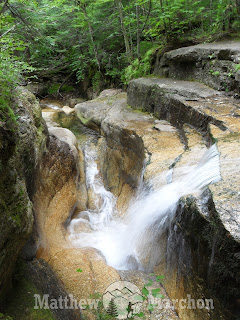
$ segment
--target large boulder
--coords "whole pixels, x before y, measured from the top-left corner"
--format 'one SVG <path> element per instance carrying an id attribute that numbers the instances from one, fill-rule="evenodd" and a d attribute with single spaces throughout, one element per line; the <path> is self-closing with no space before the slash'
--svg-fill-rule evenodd
<path id="1" fill-rule="evenodd" d="M 219 90 L 240 92 L 238 71 L 240 59 L 240 41 L 222 41 L 224 42 L 208 43 L 185 47 L 167 52 L 157 57 L 154 69 L 154 74 L 172 78 L 186 80 L 195 80 L 200 81 L 213 88 Z"/>

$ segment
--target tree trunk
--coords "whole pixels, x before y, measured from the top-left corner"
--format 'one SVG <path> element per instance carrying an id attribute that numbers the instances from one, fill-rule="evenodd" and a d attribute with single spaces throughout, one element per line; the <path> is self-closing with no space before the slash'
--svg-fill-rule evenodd
<path id="1" fill-rule="evenodd" d="M 163 20 L 164 25 L 165 33 L 167 39 L 167 33 L 168 31 L 166 21 L 164 17 Z M 161 11 L 164 16 L 164 14 L 163 1 L 161 0 L 160 1 Z"/>
<path id="2" fill-rule="evenodd" d="M 236 0 L 236 7 L 238 15 L 240 15 L 240 0 Z"/>
<path id="3" fill-rule="evenodd" d="M 136 11 L 137 27 L 137 57 L 139 60 L 140 56 L 140 37 L 139 22 L 139 5 L 136 5 Z"/>
<path id="4" fill-rule="evenodd" d="M 148 13 L 147 13 L 144 25 L 141 31 L 141 34 L 143 32 L 147 24 L 150 14 L 152 6 L 152 4 L 151 0 L 149 0 L 149 4 Z"/>
<path id="5" fill-rule="evenodd" d="M 88 24 L 89 32 L 90 36 L 94 51 L 95 59 L 96 59 L 99 71 L 101 74 L 101 67 L 100 60 L 98 52 L 98 50 L 95 43 L 93 34 L 94 32 L 90 21 L 88 17 L 87 10 L 86 12 L 86 8 L 85 6 L 81 6 L 82 11 L 83 10 L 85 18 Z"/>
<path id="6" fill-rule="evenodd" d="M 210 0 L 210 28 L 212 29 L 213 18 L 212 14 L 213 0 Z"/>
<path id="7" fill-rule="evenodd" d="M 116 0 L 117 7 L 119 14 L 120 22 L 125 44 L 127 58 L 129 62 L 130 63 L 132 59 L 132 53 L 130 49 L 129 39 L 127 33 L 124 23 L 124 19 L 122 7 L 122 1 L 120 0 Z"/>
<path id="8" fill-rule="evenodd" d="M 171 33 L 172 29 L 172 26 L 170 17 L 168 17 L 168 29 Z M 166 4 L 167 10 L 169 10 L 169 7 L 168 0 L 165 0 Z M 162 0 L 161 1 L 162 3 Z"/>

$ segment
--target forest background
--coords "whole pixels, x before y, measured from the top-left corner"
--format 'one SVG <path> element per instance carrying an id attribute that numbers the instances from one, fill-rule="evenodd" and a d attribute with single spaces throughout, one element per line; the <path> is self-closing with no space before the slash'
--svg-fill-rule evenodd
<path id="1" fill-rule="evenodd" d="M 240 0 L 116 0 L 0 0 L 0 114 L 2 118 L 8 116 L 15 118 L 10 106 L 12 92 L 16 86 L 22 83 L 24 78 L 37 79 L 45 73 L 54 74 L 64 71 L 64 78 L 72 77 L 77 85 L 87 77 L 93 88 L 99 86 L 100 81 L 106 87 L 127 85 L 130 79 L 151 74 L 152 60 L 155 52 L 190 44 L 216 40 L 232 36 L 237 37 L 240 30 Z M 58 91 L 60 87 L 53 87 L 51 92 Z"/>

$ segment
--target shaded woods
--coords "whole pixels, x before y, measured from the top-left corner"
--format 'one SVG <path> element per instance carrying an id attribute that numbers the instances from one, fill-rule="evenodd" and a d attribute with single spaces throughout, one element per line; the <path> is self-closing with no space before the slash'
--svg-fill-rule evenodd
<path id="1" fill-rule="evenodd" d="M 66 75 L 74 78 L 77 83 L 86 78 L 90 80 L 92 88 L 97 87 L 100 81 L 104 82 L 106 87 L 111 84 L 118 85 L 127 84 L 130 79 L 149 74 L 151 70 L 151 60 L 153 52 L 169 43 L 195 43 L 217 39 L 223 35 L 231 33 L 237 34 L 240 29 L 239 13 L 240 9 L 240 0 L 234 0 L 139 0 L 135 1 L 117 0 L 58 0 L 48 1 L 5 0 L 0 2 L 0 41 L 1 49 L 0 71 L 1 105 L 6 102 L 12 88 L 16 86 L 21 80 L 21 74 L 37 74 L 47 72 L 57 73 L 64 71 Z"/>

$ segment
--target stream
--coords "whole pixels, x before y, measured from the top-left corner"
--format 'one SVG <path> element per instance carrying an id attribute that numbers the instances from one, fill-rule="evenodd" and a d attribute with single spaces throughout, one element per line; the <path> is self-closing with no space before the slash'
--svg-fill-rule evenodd
<path id="1" fill-rule="evenodd" d="M 84 153 L 85 163 L 86 185 L 93 195 L 94 199 L 94 208 L 89 209 L 75 214 L 68 226 L 68 231 L 69 239 L 73 247 L 83 248 L 84 247 L 92 247 L 100 250 L 106 259 L 107 264 L 118 270 L 137 270 L 152 271 L 156 264 L 159 254 L 155 252 L 155 248 L 156 238 L 160 236 L 167 228 L 175 214 L 178 202 L 181 197 L 191 194 L 200 195 L 209 184 L 217 182 L 221 179 L 219 160 L 219 154 L 216 145 L 213 145 L 204 155 L 197 166 L 189 166 L 186 173 L 179 178 L 172 182 L 171 173 L 170 169 L 168 173 L 169 179 L 169 184 L 160 187 L 156 187 L 161 184 L 155 182 L 163 180 L 161 176 L 154 177 L 154 183 L 155 187 L 148 187 L 150 183 L 146 186 L 143 178 L 135 198 L 131 202 L 126 212 L 123 216 L 119 215 L 116 208 L 116 199 L 112 193 L 105 188 L 101 176 L 101 171 L 98 167 L 98 158 L 97 142 L 98 136 L 91 130 L 85 128 L 79 123 L 69 128 L 77 137 L 80 147 Z M 48 108 L 55 110 L 61 108 L 61 103 L 52 101 L 45 101 L 41 103 Z"/>
<path id="2" fill-rule="evenodd" d="M 145 187 L 143 180 L 140 187 L 141 191 L 138 195 L 132 202 L 124 216 L 120 218 L 116 211 L 115 206 L 116 200 L 112 194 L 106 190 L 100 177 L 96 162 L 96 152 L 85 151 L 87 187 L 92 188 L 96 196 L 96 210 L 82 211 L 71 222 L 68 228 L 70 234 L 69 238 L 74 246 L 79 247 L 93 247 L 101 251 L 105 257 L 108 264 L 118 270 L 127 270 L 132 269 L 152 271 L 155 265 L 157 264 L 154 243 L 157 237 L 165 231 L 176 211 L 177 205 L 180 198 L 189 194 L 201 194 L 209 184 L 217 182 L 221 179 L 219 161 L 219 152 L 214 144 L 204 155 L 199 164 L 195 167 L 189 167 L 189 172 L 179 179 L 158 189 L 150 189 Z M 88 232 L 79 232 L 81 223 L 88 226 Z M 157 177 L 154 179 L 161 179 L 161 177 Z"/>

